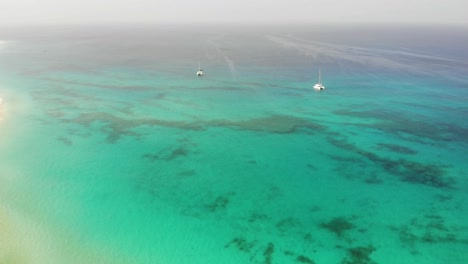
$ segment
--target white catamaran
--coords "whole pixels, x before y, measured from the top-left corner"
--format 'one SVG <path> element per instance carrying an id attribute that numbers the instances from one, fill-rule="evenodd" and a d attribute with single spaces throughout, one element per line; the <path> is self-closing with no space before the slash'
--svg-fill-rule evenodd
<path id="1" fill-rule="evenodd" d="M 321 72 L 319 69 L 319 78 L 318 83 L 317 83 L 312 87 L 315 89 L 322 90 L 326 88 L 322 85 Z"/>
<path id="2" fill-rule="evenodd" d="M 202 71 L 201 67 L 199 63 L 199 68 L 196 74 L 198 75 L 196 76 L 203 76 L 203 69 Z"/>

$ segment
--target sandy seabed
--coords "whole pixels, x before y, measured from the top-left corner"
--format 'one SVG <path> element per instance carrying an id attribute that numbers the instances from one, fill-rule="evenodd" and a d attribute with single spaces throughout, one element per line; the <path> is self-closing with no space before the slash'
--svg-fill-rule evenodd
<path id="1" fill-rule="evenodd" d="M 100 263 L 104 264 L 117 263 L 130 263 L 122 257 L 103 249 L 98 251 L 95 247 L 91 248 L 87 245 L 81 245 L 68 234 L 60 230 L 52 230 L 52 228 L 46 226 L 19 212 L 14 210 L 2 202 L 0 205 L 0 263 L 5 264 L 56 264 L 68 263 L 72 264 L 87 263 Z"/>
<path id="2" fill-rule="evenodd" d="M 0 168 L 0 264 L 41 264 L 68 263 L 72 264 L 85 263 L 122 263 L 124 257 L 114 258 L 112 254 L 103 249 L 97 250 L 86 245 L 82 245 L 75 239 L 71 238 L 70 232 L 63 230 L 58 230 L 41 222 L 40 217 L 28 212 L 27 208 L 18 207 L 17 203 L 26 204 L 30 203 L 27 193 L 12 195 L 13 186 L 22 177 L 20 169 L 6 161 Z M 0 104 L 0 151 L 7 150 L 8 146 L 16 135 L 22 131 L 13 130 L 8 121 L 14 122 L 14 118 L 9 117 L 23 114 L 33 110 L 28 100 L 10 89 L 0 86 L 0 96 L 3 100 Z"/>

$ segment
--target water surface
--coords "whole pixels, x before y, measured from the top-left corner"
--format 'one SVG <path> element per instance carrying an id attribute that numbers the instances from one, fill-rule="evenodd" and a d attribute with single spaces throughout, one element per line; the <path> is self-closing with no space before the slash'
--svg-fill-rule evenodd
<path id="1" fill-rule="evenodd" d="M 95 27 L 9 29 L 0 34 L 0 95 L 3 99 L 0 109 L 0 259 L 2 263 L 410 263 L 464 263 L 468 257 L 467 195 L 468 83 L 467 39 L 462 28 L 439 28 L 261 27 L 244 28 L 224 27 L 203 28 L 167 26 Z M 319 92 L 312 90 L 320 68 L 326 90 Z M 206 72 L 202 79 L 195 76 L 199 62 Z"/>

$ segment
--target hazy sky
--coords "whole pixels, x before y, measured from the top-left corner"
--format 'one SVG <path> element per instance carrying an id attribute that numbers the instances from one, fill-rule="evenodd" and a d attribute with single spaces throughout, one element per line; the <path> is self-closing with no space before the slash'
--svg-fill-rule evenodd
<path id="1" fill-rule="evenodd" d="M 301 22 L 324 23 L 410 23 L 461 24 L 468 25 L 468 0 L 320 0 L 175 0 L 0 0 L 0 24 L 25 23 L 63 23 L 154 22 L 177 22 L 188 23 L 207 22 L 267 22 L 292 23 Z"/>

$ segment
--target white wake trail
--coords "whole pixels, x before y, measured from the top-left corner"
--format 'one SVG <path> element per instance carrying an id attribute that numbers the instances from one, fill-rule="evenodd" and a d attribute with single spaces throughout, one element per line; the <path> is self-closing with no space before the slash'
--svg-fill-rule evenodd
<path id="1" fill-rule="evenodd" d="M 229 58 L 227 54 L 221 49 L 217 43 L 212 40 L 208 40 L 208 42 L 223 58 L 227 64 L 228 67 L 230 71 L 231 75 L 233 79 L 236 79 L 237 73 L 236 67 L 235 66 L 235 62 Z"/>
<path id="2" fill-rule="evenodd" d="M 333 59 L 338 63 L 343 60 L 361 64 L 365 64 L 380 67 L 413 72 L 425 75 L 430 74 L 440 74 L 444 68 L 464 68 L 468 67 L 468 61 L 460 60 L 429 55 L 418 52 L 411 52 L 407 50 L 394 50 L 333 44 L 315 41 L 306 40 L 298 38 L 274 36 L 268 35 L 267 39 L 284 47 L 285 48 L 295 50 L 304 55 L 310 57 L 315 61 L 319 61 L 318 57 L 325 56 Z M 455 79 L 455 76 L 450 77 Z"/>

